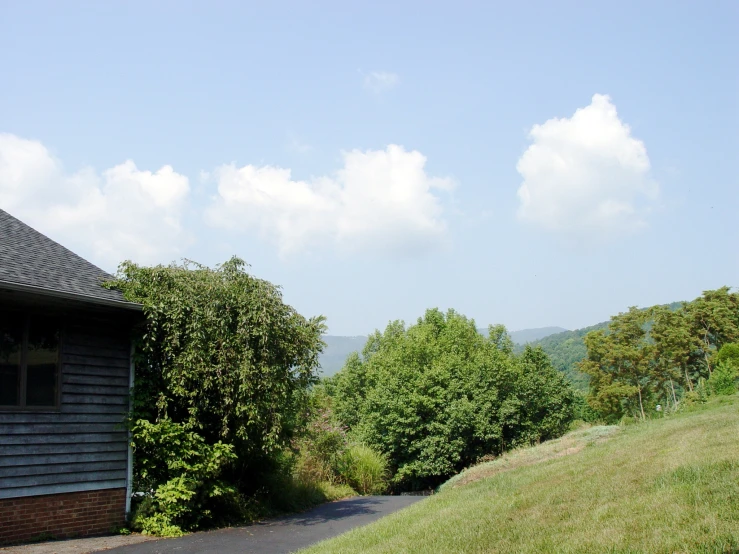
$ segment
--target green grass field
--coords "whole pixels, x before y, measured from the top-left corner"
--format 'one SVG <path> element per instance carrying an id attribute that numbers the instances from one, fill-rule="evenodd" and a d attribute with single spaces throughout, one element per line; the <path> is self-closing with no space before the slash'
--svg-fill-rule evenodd
<path id="1" fill-rule="evenodd" d="M 674 416 L 624 428 L 600 427 L 576 431 L 556 441 L 514 452 L 466 471 L 443 486 L 437 494 L 402 511 L 303 551 L 307 553 L 432 553 L 513 552 L 612 553 L 639 552 L 654 553 L 739 552 L 739 396 L 714 398 L 708 404 Z"/>

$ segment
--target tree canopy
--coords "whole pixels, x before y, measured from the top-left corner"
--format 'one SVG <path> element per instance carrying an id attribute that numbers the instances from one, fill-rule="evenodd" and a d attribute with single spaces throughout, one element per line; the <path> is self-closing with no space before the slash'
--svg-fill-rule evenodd
<path id="1" fill-rule="evenodd" d="M 338 374 L 328 382 L 337 415 L 355 437 L 387 455 L 391 463 L 396 489 L 413 489 L 434 486 L 484 455 L 497 454 L 507 449 L 557 436 L 565 431 L 572 417 L 573 392 L 562 376 L 552 368 L 546 355 L 539 349 L 527 349 L 519 358 L 512 353 L 513 345 L 502 326 L 490 328 L 489 339 L 477 332 L 473 321 L 451 310 L 445 313 L 432 308 L 410 328 L 398 321 L 389 324 L 383 333 L 378 331 L 370 336 L 361 356 L 353 354 Z"/>
<path id="2" fill-rule="evenodd" d="M 122 290 L 126 299 L 143 304 L 146 321 L 138 340 L 134 416 L 151 420 L 166 417 L 200 433 L 210 442 L 222 439 L 239 443 L 243 449 L 274 448 L 282 441 L 294 407 L 293 399 L 296 392 L 303 390 L 313 381 L 322 344 L 320 336 L 324 328 L 322 317 L 306 319 L 282 301 L 280 289 L 268 282 L 249 275 L 242 260 L 234 258 L 213 269 L 190 262 L 181 265 L 142 267 L 132 263 L 122 263 L 116 280 L 112 285 Z"/>
<path id="3" fill-rule="evenodd" d="M 668 306 L 656 306 L 646 309 L 631 308 L 626 312 L 613 316 L 607 328 L 590 332 L 583 338 L 587 348 L 587 356 L 578 366 L 579 370 L 590 376 L 589 404 L 607 419 L 617 419 L 628 413 L 644 419 L 650 406 L 661 404 L 676 406 L 684 391 L 693 392 L 697 385 L 712 376 L 717 363 L 732 356 L 735 342 L 739 341 L 739 294 L 730 292 L 728 286 L 715 290 L 705 291 L 702 296 L 690 302 Z"/>
<path id="4" fill-rule="evenodd" d="M 282 448 L 292 437 L 301 415 L 310 384 L 314 383 L 324 328 L 323 317 L 305 318 L 283 302 L 279 287 L 249 275 L 242 260 L 234 258 L 212 269 L 192 262 L 168 266 L 144 267 L 128 262 L 121 264 L 116 280 L 107 285 L 122 290 L 127 300 L 142 304 L 145 317 L 136 338 L 136 374 L 131 421 L 136 460 L 136 479 L 139 490 L 154 490 L 159 513 L 146 520 L 159 529 L 191 528 L 198 525 L 203 513 L 210 513 L 209 502 L 242 484 L 242 471 Z M 181 507 L 194 499 L 201 503 L 188 511 Z M 223 484 L 217 478 L 228 475 Z"/>

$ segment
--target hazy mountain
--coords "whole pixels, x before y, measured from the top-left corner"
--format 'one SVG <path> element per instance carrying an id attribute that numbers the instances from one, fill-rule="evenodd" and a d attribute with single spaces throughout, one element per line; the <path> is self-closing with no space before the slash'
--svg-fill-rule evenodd
<path id="1" fill-rule="evenodd" d="M 519 344 L 524 344 L 538 340 L 554 334 L 568 331 L 564 328 L 555 326 L 549 326 L 551 327 L 546 327 L 520 330 L 511 332 L 510 336 L 514 343 Z"/>
<path id="2" fill-rule="evenodd" d="M 326 376 L 332 376 L 341 369 L 348 356 L 353 352 L 362 350 L 367 340 L 367 336 L 346 336 L 324 335 L 323 339 L 327 346 L 320 357 L 321 375 Z M 510 336 L 514 343 L 521 345 L 538 340 L 553 334 L 562 332 L 567 330 L 560 327 L 542 327 L 544 328 L 527 329 L 511 332 Z M 487 337 L 487 328 L 479 328 L 479 332 Z"/>
<path id="3" fill-rule="evenodd" d="M 356 351 L 361 352 L 367 340 L 367 336 L 342 336 L 324 335 L 323 339 L 327 346 L 324 350 L 319 359 L 321 366 L 321 376 L 329 376 L 333 375 L 341 369 L 346 359 L 351 353 Z"/>
<path id="4" fill-rule="evenodd" d="M 526 329 L 510 332 L 508 333 L 514 343 L 518 345 L 523 345 L 546 337 L 555 334 L 565 332 L 568 330 L 561 327 L 553 326 L 551 327 L 547 327 Z M 478 331 L 487 337 L 488 332 L 487 328 L 479 328 Z"/>

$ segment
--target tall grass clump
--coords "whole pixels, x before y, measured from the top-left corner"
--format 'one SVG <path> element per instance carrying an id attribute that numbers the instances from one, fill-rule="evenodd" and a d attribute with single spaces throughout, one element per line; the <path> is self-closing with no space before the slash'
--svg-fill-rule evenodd
<path id="1" fill-rule="evenodd" d="M 356 444 L 349 447 L 345 452 L 341 462 L 339 472 L 348 485 L 362 495 L 382 494 L 387 489 L 389 477 L 389 471 L 387 458 L 366 445 Z"/>
<path id="2" fill-rule="evenodd" d="M 311 393 L 310 405 L 305 434 L 294 444 L 295 460 L 294 475 L 296 482 L 302 486 L 324 492 L 328 500 L 334 500 L 339 493 L 343 497 L 350 496 L 358 493 L 363 495 L 380 494 L 386 490 L 389 474 L 387 458 L 369 446 L 353 442 L 347 434 L 346 428 L 335 417 L 331 407 L 331 400 L 319 384 Z"/>

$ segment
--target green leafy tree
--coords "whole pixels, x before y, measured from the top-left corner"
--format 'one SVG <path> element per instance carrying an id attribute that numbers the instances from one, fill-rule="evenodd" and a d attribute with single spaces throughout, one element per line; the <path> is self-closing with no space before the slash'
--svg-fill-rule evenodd
<path id="1" fill-rule="evenodd" d="M 576 389 L 585 393 L 589 391 L 589 376 L 577 369 L 580 362 L 587 358 L 587 348 L 583 338 L 592 331 L 608 328 L 609 322 L 602 322 L 595 325 L 576 330 L 554 334 L 532 342 L 531 346 L 541 346 L 552 362 L 554 368 L 563 373 Z M 684 302 L 675 302 L 659 307 L 666 311 L 673 312 L 679 311 L 683 307 Z M 517 346 L 516 351 L 523 352 L 523 346 Z"/>
<path id="2" fill-rule="evenodd" d="M 736 381 L 739 374 L 739 344 L 733 343 L 727 343 L 722 346 L 716 356 L 716 367 L 712 374 L 708 380 L 708 387 L 714 394 L 725 395 L 730 395 L 736 393 L 737 389 Z"/>
<path id="3" fill-rule="evenodd" d="M 514 344 L 507 331 L 506 327 L 500 323 L 495 325 L 490 325 L 488 331 L 489 341 L 500 351 L 509 354 L 513 352 L 514 348 Z"/>
<path id="4" fill-rule="evenodd" d="M 647 311 L 631 307 L 628 311 L 612 318 L 607 333 L 602 330 L 592 332 L 585 337 L 585 342 L 588 349 L 588 358 L 580 364 L 580 369 L 591 376 L 591 390 L 590 397 L 593 406 L 605 415 L 618 415 L 621 411 L 620 407 L 627 407 L 635 411 L 642 420 L 646 418 L 644 407 L 646 398 L 650 391 L 650 383 L 654 345 L 649 339 L 645 328 L 650 316 Z M 622 406 L 621 399 L 625 400 L 626 406 Z"/>
<path id="5" fill-rule="evenodd" d="M 396 489 L 416 489 L 436 485 L 483 455 L 556 436 L 564 431 L 572 417 L 573 394 L 563 377 L 554 370 L 541 350 L 529 350 L 520 359 L 511 354 L 512 346 L 503 328 L 493 328 L 488 339 L 478 333 L 473 322 L 451 310 L 445 314 L 437 310 L 429 310 L 416 324 L 407 328 L 401 321 L 389 324 L 384 333 L 377 332 L 370 337 L 362 355 L 350 358 L 344 369 L 332 379 L 329 388 L 334 396 L 337 417 L 350 426 L 351 436 L 386 455 L 394 474 L 393 483 Z"/>
<path id="6" fill-rule="evenodd" d="M 295 400 L 314 380 L 322 344 L 320 336 L 324 328 L 322 317 L 307 320 L 283 302 L 279 288 L 247 274 L 244 261 L 234 258 L 213 269 L 190 262 L 183 265 L 144 267 L 128 262 L 121 265 L 114 286 L 122 290 L 128 300 L 143 304 L 146 319 L 137 348 L 137 375 L 134 399 L 134 417 L 154 421 L 164 416 L 202 435 L 209 444 L 224 440 L 234 444 L 239 454 L 275 448 L 283 444 L 298 407 Z"/>
<path id="7" fill-rule="evenodd" d="M 341 414 L 342 421 L 349 427 L 354 427 L 358 425 L 365 410 L 366 393 L 371 387 L 370 376 L 367 372 L 367 365 L 363 363 L 356 351 L 350 355 L 341 371 L 332 378 L 325 380 L 326 389 L 334 398 L 334 404 L 336 412 Z M 372 353 L 365 347 L 365 356 L 369 357 Z"/>
<path id="8" fill-rule="evenodd" d="M 245 263 L 236 257 L 213 269 L 191 262 L 180 265 L 144 267 L 128 262 L 121 264 L 116 280 L 108 285 L 122 290 L 126 299 L 143 305 L 145 320 L 139 331 L 136 352 L 136 383 L 133 393 L 133 409 L 130 417 L 136 454 L 136 477 L 143 490 L 156 489 L 155 496 L 160 497 L 160 488 L 171 486 L 172 479 L 189 478 L 172 474 L 173 467 L 198 466 L 198 479 L 186 481 L 181 501 L 193 511 L 197 507 L 187 498 L 202 498 L 201 489 L 214 481 L 216 471 L 220 480 L 247 492 L 260 486 L 257 468 L 270 466 L 263 461 L 289 442 L 301 420 L 309 387 L 314 380 L 322 345 L 323 317 L 306 319 L 282 301 L 280 288 L 247 274 Z M 196 461 L 178 460 L 184 436 L 194 449 L 202 449 L 203 455 Z M 160 475 L 151 468 L 171 468 Z M 183 513 L 177 515 L 179 521 L 189 520 Z M 155 444 L 146 437 L 159 436 Z"/>
<path id="9" fill-rule="evenodd" d="M 734 366 L 720 361 L 715 368 L 707 382 L 707 387 L 710 392 L 717 395 L 731 395 L 737 393 L 736 379 L 737 381 L 737 371 Z"/>
<path id="10" fill-rule="evenodd" d="M 661 306 L 657 306 L 651 309 L 652 324 L 650 335 L 654 343 L 655 364 L 653 370 L 657 388 L 661 390 L 667 399 L 671 398 L 674 405 L 678 403 L 675 385 L 676 381 L 679 387 L 692 391 L 694 381 L 702 376 L 695 371 L 694 360 L 694 354 L 700 346 L 700 340 L 692 334 L 689 320 L 684 309 L 675 311 Z"/>
<path id="11" fill-rule="evenodd" d="M 724 344 L 739 341 L 739 294 L 730 292 L 730 287 L 722 287 L 715 290 L 705 291 L 702 296 L 689 303 L 685 307 L 685 313 L 690 325 L 690 332 L 698 341 L 697 355 L 706 368 L 709 377 L 712 371 L 712 357 Z"/>
<path id="12" fill-rule="evenodd" d="M 520 424 L 514 428 L 513 443 L 534 443 L 557 437 L 565 432 L 574 416 L 576 400 L 574 391 L 564 376 L 554 369 L 548 356 L 540 347 L 527 346 L 519 358 L 515 360 L 519 372 L 515 384 L 513 394 L 520 402 L 519 418 Z"/>
<path id="13" fill-rule="evenodd" d="M 739 344 L 734 343 L 723 344 L 716 357 L 716 362 L 731 366 L 736 370 L 739 371 Z"/>

